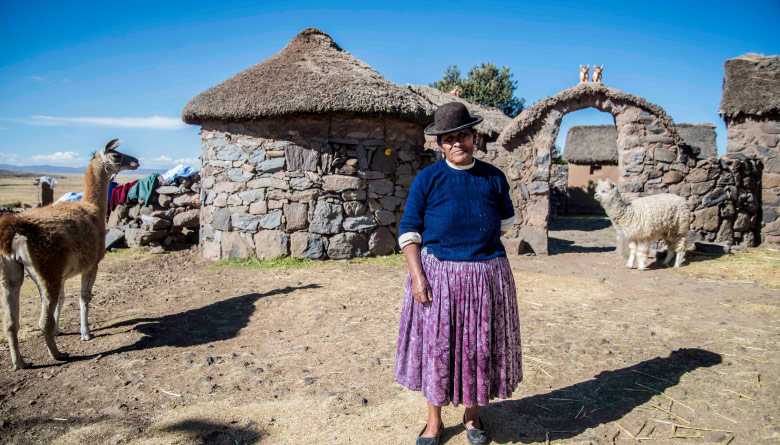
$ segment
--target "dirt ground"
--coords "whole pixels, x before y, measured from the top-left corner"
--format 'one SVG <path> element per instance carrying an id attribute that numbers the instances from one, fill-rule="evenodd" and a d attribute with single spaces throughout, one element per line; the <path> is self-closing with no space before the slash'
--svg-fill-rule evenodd
<path id="1" fill-rule="evenodd" d="M 12 372 L 6 344 L 0 352 L 0 442 L 15 444 L 256 444 L 312 443 L 333 444 L 412 444 L 424 424 L 425 406 L 420 395 L 394 382 L 393 367 L 399 315 L 406 272 L 402 257 L 308 263 L 267 269 L 237 265 L 211 265 L 191 249 L 156 256 L 128 251 L 109 254 L 101 267 L 89 320 L 96 338 L 85 343 L 78 338 L 78 280 L 69 281 L 59 346 L 73 358 L 60 364 L 48 358 L 36 323 L 40 307 L 34 286 L 27 280 L 22 295 L 21 350 L 34 368 Z M 614 250 L 614 234 L 607 221 L 595 219 L 557 221 L 551 235 L 554 255 L 510 257 L 518 289 L 525 378 L 510 400 L 497 400 L 480 412 L 494 443 L 636 443 L 704 443 L 759 444 L 780 442 L 780 281 L 780 252 L 767 247 L 729 257 L 696 256 L 679 270 L 656 268 L 642 272 L 624 269 Z M 444 407 L 444 443 L 467 444 L 459 408 Z"/>

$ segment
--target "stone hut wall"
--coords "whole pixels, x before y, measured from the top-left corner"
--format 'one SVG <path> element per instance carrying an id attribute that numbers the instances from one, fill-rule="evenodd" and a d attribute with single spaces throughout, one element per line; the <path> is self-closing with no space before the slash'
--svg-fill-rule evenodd
<path id="1" fill-rule="evenodd" d="M 683 180 L 669 186 L 669 192 L 677 194 L 686 198 L 693 215 L 691 226 L 694 241 L 698 240 L 729 245 L 737 244 L 746 247 L 752 247 L 758 244 L 760 235 L 760 199 L 761 191 L 759 181 L 762 169 L 762 163 L 754 157 L 735 156 L 727 154 L 721 159 L 711 158 L 698 161 L 694 168 L 690 169 Z"/>
<path id="2" fill-rule="evenodd" d="M 282 255 L 314 259 L 339 259 L 392 253 L 397 245 L 398 224 L 403 212 L 408 191 L 417 172 L 431 161 L 423 152 L 422 126 L 400 120 L 333 115 L 326 115 L 232 123 L 207 122 L 202 124 L 202 201 L 200 243 L 204 257 L 215 259 L 256 256 L 261 259 L 270 259 Z"/>
<path id="3" fill-rule="evenodd" d="M 200 176 L 196 174 L 186 178 L 179 178 L 167 185 L 158 183 L 148 206 L 136 201 L 120 204 L 110 213 L 107 225 L 108 229 L 105 247 L 109 248 L 123 239 L 128 247 L 137 248 L 153 244 L 172 245 L 188 243 L 193 244 L 198 242 L 200 203 Z"/>
<path id="4" fill-rule="evenodd" d="M 560 216 L 568 215 L 568 198 L 567 194 L 569 169 L 570 165 L 566 164 L 552 164 L 550 172 L 550 211 L 551 217 Z"/>
<path id="5" fill-rule="evenodd" d="M 727 153 L 737 155 L 753 155 L 763 163 L 763 171 L 761 175 L 761 197 L 760 201 L 761 209 L 761 241 L 780 245 L 780 155 L 780 114 L 774 113 L 763 116 L 751 116 L 726 119 L 728 135 Z"/>

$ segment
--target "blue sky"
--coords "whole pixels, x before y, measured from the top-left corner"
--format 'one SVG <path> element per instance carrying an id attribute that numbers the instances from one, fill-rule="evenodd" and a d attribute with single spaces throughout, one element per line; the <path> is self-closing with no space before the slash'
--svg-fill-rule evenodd
<path id="1" fill-rule="evenodd" d="M 456 64 L 464 73 L 475 64 L 488 61 L 510 68 L 518 85 L 516 96 L 525 98 L 528 105 L 577 83 L 579 64 L 604 64 L 604 83 L 662 106 L 677 122 L 710 122 L 717 125 L 719 152 L 725 151 L 726 131 L 717 113 L 721 95 L 724 60 L 747 53 L 780 54 L 780 4 L 777 0 L 742 2 L 709 1 L 639 2 L 611 1 L 581 2 L 321 2 L 155 1 L 0 2 L 0 163 L 83 166 L 90 153 L 115 136 L 125 140 L 125 151 L 140 158 L 145 168 L 166 168 L 182 162 L 196 165 L 200 147 L 198 127 L 180 123 L 181 108 L 194 96 L 278 52 L 304 27 L 314 26 L 330 34 L 340 46 L 397 84 L 427 84 L 442 77 L 446 66 Z M 611 116 L 592 109 L 564 116 L 562 136 L 571 125 L 612 123 Z"/>

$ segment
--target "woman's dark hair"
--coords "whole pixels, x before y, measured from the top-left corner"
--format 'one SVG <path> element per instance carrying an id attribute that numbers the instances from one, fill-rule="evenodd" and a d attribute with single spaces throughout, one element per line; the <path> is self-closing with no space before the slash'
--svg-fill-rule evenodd
<path id="1" fill-rule="evenodd" d="M 437 135 L 437 143 L 440 147 L 442 144 L 442 140 L 444 135 Z M 472 128 L 466 128 L 465 130 L 471 131 L 472 137 L 476 137 L 476 131 Z M 463 131 L 464 130 L 459 130 L 459 131 Z"/>

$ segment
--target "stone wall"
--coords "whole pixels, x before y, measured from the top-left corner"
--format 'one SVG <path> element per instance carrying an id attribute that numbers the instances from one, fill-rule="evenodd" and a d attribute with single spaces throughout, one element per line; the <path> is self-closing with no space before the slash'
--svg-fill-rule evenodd
<path id="1" fill-rule="evenodd" d="M 261 259 L 270 259 L 282 255 L 314 259 L 339 259 L 392 253 L 397 246 L 398 224 L 403 212 L 408 191 L 417 172 L 432 161 L 425 153 L 422 126 L 400 120 L 331 115 L 234 123 L 204 123 L 202 127 L 202 201 L 200 245 L 204 256 L 213 259 L 256 256 Z"/>
<path id="2" fill-rule="evenodd" d="M 120 204 L 110 213 L 107 225 L 106 249 L 121 243 L 122 239 L 129 248 L 139 248 L 143 246 L 172 245 L 188 243 L 194 244 L 198 242 L 200 206 L 200 178 L 197 174 L 187 178 L 178 178 L 170 184 L 162 184 L 158 182 L 148 206 L 136 201 Z"/>
<path id="3" fill-rule="evenodd" d="M 563 216 L 568 214 L 568 198 L 567 194 L 568 184 L 569 165 L 565 164 L 552 164 L 550 172 L 550 217 Z"/>
<path id="4" fill-rule="evenodd" d="M 669 187 L 669 191 L 686 198 L 693 215 L 691 226 L 694 240 L 722 243 L 728 245 L 737 244 L 746 247 L 752 247 L 758 244 L 760 233 L 760 187 L 759 180 L 762 170 L 762 163 L 753 156 L 749 157 L 726 154 L 722 159 L 711 158 L 698 161 L 695 167 L 690 169 L 684 180 Z"/>
<path id="5" fill-rule="evenodd" d="M 740 117 L 726 120 L 728 134 L 727 153 L 738 155 L 752 155 L 763 162 L 764 167 L 761 177 L 761 240 L 769 243 L 780 244 L 780 155 L 780 115 L 775 113 L 766 115 L 762 117 Z"/>

